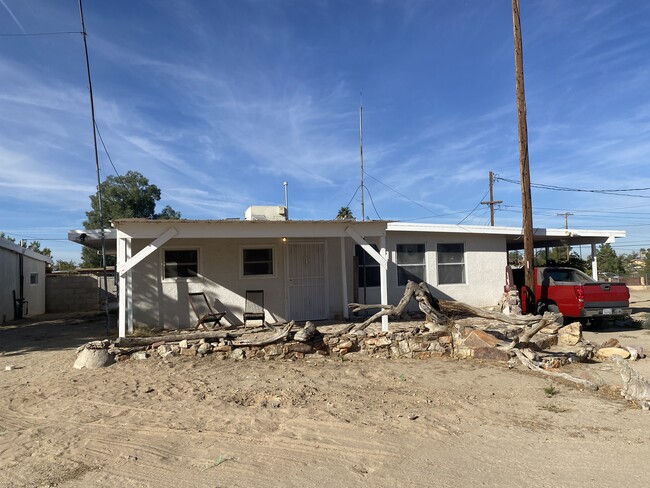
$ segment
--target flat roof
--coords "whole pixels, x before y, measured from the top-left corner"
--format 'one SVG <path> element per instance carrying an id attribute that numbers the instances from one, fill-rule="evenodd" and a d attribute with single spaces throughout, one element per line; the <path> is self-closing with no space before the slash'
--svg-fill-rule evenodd
<path id="1" fill-rule="evenodd" d="M 504 235 L 506 239 L 508 250 L 524 249 L 523 234 L 521 227 L 456 225 L 450 224 L 430 224 L 399 222 L 387 222 L 387 232 L 424 232 L 429 233 L 462 234 Z M 571 245 L 612 243 L 617 238 L 626 238 L 626 232 L 621 230 L 597 230 L 575 229 L 533 228 L 533 235 L 534 245 L 538 248 Z"/>
<path id="2" fill-rule="evenodd" d="M 17 254 L 21 254 L 36 260 L 42 261 L 46 263 L 52 264 L 52 258 L 48 256 L 36 252 L 21 246 L 3 238 L 0 238 L 0 247 L 8 250 Z"/>
<path id="3" fill-rule="evenodd" d="M 159 226 L 172 227 L 177 226 L 179 231 L 176 238 L 228 238 L 251 237 L 269 238 L 274 237 L 328 237 L 347 236 L 345 229 L 351 227 L 368 237 L 384 235 L 391 232 L 415 232 L 445 234 L 499 235 L 505 236 L 508 250 L 524 249 L 522 229 L 518 227 L 418 223 L 376 220 L 372 221 L 340 220 L 289 220 L 285 221 L 229 219 L 211 220 L 188 220 L 118 219 L 112 222 L 113 228 L 105 229 L 105 245 L 107 254 L 116 254 L 116 242 L 118 231 L 140 238 L 156 238 L 160 233 Z M 617 238 L 626 238 L 626 232 L 619 230 L 603 230 L 534 228 L 534 247 L 539 248 L 568 245 L 572 246 L 611 243 Z M 69 240 L 97 250 L 101 250 L 101 236 L 99 230 L 72 230 L 67 233 Z"/>

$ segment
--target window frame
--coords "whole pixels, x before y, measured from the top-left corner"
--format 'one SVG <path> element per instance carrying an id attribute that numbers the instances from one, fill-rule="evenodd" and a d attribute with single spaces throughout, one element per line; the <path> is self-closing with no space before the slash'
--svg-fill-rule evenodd
<path id="1" fill-rule="evenodd" d="M 408 268 L 415 268 L 422 269 L 422 277 L 420 281 L 427 282 L 427 251 L 425 243 L 397 243 L 395 247 L 395 257 L 394 261 L 396 265 L 396 282 L 398 287 L 405 287 L 407 283 L 400 284 L 400 277 L 401 275 L 400 270 L 413 274 L 408 271 Z M 399 264 L 399 246 L 422 246 L 422 262 L 416 264 L 412 263 L 406 264 Z M 408 283 L 408 275 L 406 280 Z"/>
<path id="2" fill-rule="evenodd" d="M 160 261 L 162 282 L 183 282 L 199 281 L 202 279 L 201 270 L 201 248 L 197 246 L 176 246 L 161 249 Z M 180 252 L 184 251 L 189 252 L 196 252 L 196 276 L 173 276 L 167 277 L 166 274 L 167 263 L 166 258 L 166 252 Z"/>
<path id="3" fill-rule="evenodd" d="M 276 278 L 278 266 L 277 259 L 277 246 L 273 244 L 245 244 L 239 246 L 239 277 L 244 280 L 255 279 L 267 279 Z M 246 250 L 253 250 L 255 249 L 267 249 L 271 250 L 271 258 L 270 262 L 272 267 L 272 273 L 268 274 L 245 274 L 244 270 L 245 262 L 244 255 Z M 268 262 L 266 261 L 258 261 L 261 262 Z"/>
<path id="4" fill-rule="evenodd" d="M 466 256 L 465 242 L 444 242 L 436 244 L 436 260 L 437 282 L 438 286 L 459 285 L 467 285 Z M 461 246 L 462 250 L 462 262 L 458 263 L 442 263 L 440 257 L 445 253 L 440 250 L 442 246 Z M 441 267 L 461 267 L 462 277 L 462 281 L 458 282 L 449 282 L 441 283 Z"/>
<path id="5" fill-rule="evenodd" d="M 39 284 L 39 273 L 37 272 L 31 272 L 30 275 L 30 285 L 35 286 Z"/>
<path id="6" fill-rule="evenodd" d="M 360 289 L 364 288 L 364 285 L 361 280 L 362 274 L 362 269 L 365 268 L 367 272 L 369 268 L 372 268 L 374 273 L 376 267 L 377 279 L 377 284 L 367 285 L 366 283 L 365 288 L 380 288 L 381 284 L 380 265 L 370 254 L 366 252 L 361 245 L 355 243 L 355 257 L 357 257 L 357 274 L 358 288 Z M 372 243 L 371 245 L 375 251 L 379 252 L 378 246 Z M 364 257 L 364 262 L 362 265 L 360 257 L 365 256 L 369 259 L 366 262 Z M 358 249 L 362 253 L 357 254 Z M 368 277 L 366 273 L 366 282 Z"/>

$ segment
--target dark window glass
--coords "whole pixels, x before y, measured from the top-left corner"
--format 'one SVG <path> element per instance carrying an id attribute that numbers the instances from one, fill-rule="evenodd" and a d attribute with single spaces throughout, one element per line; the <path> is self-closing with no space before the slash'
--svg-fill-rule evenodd
<path id="1" fill-rule="evenodd" d="M 360 245 L 355 245 L 355 254 L 358 260 L 358 285 L 360 288 L 365 287 L 380 287 L 380 268 L 379 263 L 364 250 Z M 372 245 L 373 249 L 378 250 L 376 246 Z"/>
<path id="2" fill-rule="evenodd" d="M 425 244 L 398 244 L 396 247 L 396 257 L 398 286 L 405 286 L 409 280 L 418 283 L 425 281 Z"/>
<path id="3" fill-rule="evenodd" d="M 243 276 L 262 275 L 273 275 L 273 248 L 252 248 L 252 249 L 243 249 Z"/>
<path id="4" fill-rule="evenodd" d="M 438 284 L 460 284 L 465 283 L 464 260 L 464 244 L 437 244 L 438 274 Z"/>
<path id="5" fill-rule="evenodd" d="M 198 251 L 194 250 L 166 250 L 164 253 L 164 278 L 177 278 L 194 277 L 198 275 Z"/>

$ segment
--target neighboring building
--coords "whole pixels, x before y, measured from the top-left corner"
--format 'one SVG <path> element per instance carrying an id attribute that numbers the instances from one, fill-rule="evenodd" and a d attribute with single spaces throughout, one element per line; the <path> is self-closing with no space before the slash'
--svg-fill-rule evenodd
<path id="1" fill-rule="evenodd" d="M 45 313 L 46 264 L 52 264 L 51 258 L 22 247 L 5 239 L 0 238 L 0 324 L 27 315 L 31 316 Z"/>
<path id="2" fill-rule="evenodd" d="M 203 291 L 219 311 L 227 312 L 225 320 L 241 325 L 247 290 L 263 290 L 266 321 L 348 319 L 348 302 L 396 304 L 402 296 L 407 280 L 426 281 L 437 298 L 462 301 L 475 306 L 496 305 L 503 293 L 508 251 L 523 247 L 520 228 L 423 224 L 377 221 L 358 222 L 354 221 L 175 220 L 124 219 L 113 222 L 114 228 L 107 249 L 116 250 L 119 279 L 120 337 L 131 331 L 134 326 L 173 328 L 189 327 L 197 322 L 187 301 L 187 293 Z M 591 231 L 556 229 L 535 229 L 536 247 L 585 244 L 595 246 L 626 235 L 624 231 Z M 87 231 L 70 231 L 69 239 L 79 242 L 79 234 L 84 234 L 84 245 L 97 247 L 99 242 Z"/>

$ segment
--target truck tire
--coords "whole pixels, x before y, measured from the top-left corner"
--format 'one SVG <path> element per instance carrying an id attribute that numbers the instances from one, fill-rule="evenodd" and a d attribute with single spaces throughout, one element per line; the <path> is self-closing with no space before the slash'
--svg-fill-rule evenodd
<path id="1" fill-rule="evenodd" d="M 542 315 L 547 311 L 554 313 L 560 313 L 559 308 L 556 304 L 552 303 L 540 302 L 538 302 L 537 307 L 537 311 L 538 315 Z"/>
<path id="2" fill-rule="evenodd" d="M 555 304 L 549 304 L 546 308 L 547 311 L 558 314 L 560 313 L 559 307 Z"/>

